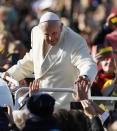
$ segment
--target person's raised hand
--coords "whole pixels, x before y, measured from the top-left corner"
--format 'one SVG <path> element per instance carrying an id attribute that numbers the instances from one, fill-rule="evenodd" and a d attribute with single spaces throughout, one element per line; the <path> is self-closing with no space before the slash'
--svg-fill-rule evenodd
<path id="1" fill-rule="evenodd" d="M 39 90 L 39 79 L 35 80 L 34 79 L 33 83 L 31 82 L 30 81 L 29 90 L 29 95 L 31 98 L 32 94 L 33 94 L 38 92 Z"/>
<path id="2" fill-rule="evenodd" d="M 100 52 L 96 54 L 94 58 L 95 62 L 97 63 L 103 60 L 104 60 L 104 57 L 103 56 Z"/>
<path id="3" fill-rule="evenodd" d="M 77 90 L 75 91 L 77 91 L 76 94 L 73 94 L 73 97 L 76 102 L 77 100 L 77 102 L 88 98 L 88 90 L 90 86 L 90 82 L 88 78 L 85 76 L 79 76 L 78 81 L 75 82 Z"/>
<path id="4" fill-rule="evenodd" d="M 83 107 L 84 111 L 85 114 L 90 118 L 92 118 L 97 115 L 95 108 L 93 106 L 91 101 L 89 100 L 82 100 L 81 103 Z"/>
<path id="5" fill-rule="evenodd" d="M 106 22 L 106 27 L 109 28 L 114 29 L 114 26 L 112 22 L 111 23 L 111 19 L 115 17 L 117 15 L 113 13 L 112 13 L 107 17 Z"/>
<path id="6" fill-rule="evenodd" d="M 10 76 L 8 72 L 3 72 L 1 76 L 1 78 L 7 82 L 9 88 L 12 88 L 10 87 L 15 88 L 17 86 L 11 82 L 7 81 L 6 79 L 7 75 L 9 78 Z"/>
<path id="7" fill-rule="evenodd" d="M 7 76 L 10 76 L 8 72 L 3 72 L 1 76 L 1 78 L 8 82 L 6 79 Z"/>
<path id="8" fill-rule="evenodd" d="M 79 83 L 82 84 L 82 81 L 85 85 L 90 84 L 90 81 L 87 75 L 81 75 L 83 76 L 79 76 L 77 81 L 74 83 L 77 84 Z"/>

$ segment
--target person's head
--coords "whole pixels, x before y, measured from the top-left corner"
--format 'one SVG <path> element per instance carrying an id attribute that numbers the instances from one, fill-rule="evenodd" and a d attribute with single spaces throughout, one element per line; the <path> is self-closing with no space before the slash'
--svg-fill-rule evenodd
<path id="1" fill-rule="evenodd" d="M 71 110 L 69 111 L 65 109 L 60 109 L 54 112 L 55 119 L 56 118 L 58 121 L 58 126 L 60 130 L 65 131 L 76 131 L 74 130 L 81 131 L 85 131 L 89 129 L 90 127 L 90 121 L 88 117 L 82 112 L 78 110 Z"/>
<path id="2" fill-rule="evenodd" d="M 103 60 L 101 62 L 102 70 L 106 73 L 114 73 L 115 69 L 115 57 L 112 47 L 108 47 L 101 49 L 100 52 L 103 57 Z"/>
<path id="3" fill-rule="evenodd" d="M 19 54 L 19 58 L 22 59 L 24 56 L 26 52 L 25 46 L 20 42 L 22 41 L 16 40 L 11 42 L 10 41 L 9 48 L 9 53 L 12 54 Z"/>
<path id="4" fill-rule="evenodd" d="M 55 46 L 58 42 L 59 41 L 62 30 L 62 28 L 63 24 L 61 22 L 59 18 L 56 14 L 51 12 L 49 12 L 45 13 L 45 14 L 41 16 L 39 26 L 42 31 L 44 35 L 44 39 L 45 43 L 49 44 L 53 46 Z"/>
<path id="5" fill-rule="evenodd" d="M 105 59 L 101 61 L 101 65 L 104 72 L 107 73 L 114 73 L 115 67 L 114 58 L 105 58 Z"/>
<path id="6" fill-rule="evenodd" d="M 51 116 L 54 110 L 55 100 L 53 97 L 48 94 L 42 93 L 37 93 L 33 95 L 28 99 L 27 103 L 27 107 L 30 112 L 31 113 L 40 117 L 41 118 L 42 117 L 46 117 Z"/>
<path id="7" fill-rule="evenodd" d="M 7 21 L 7 15 L 8 11 L 7 7 L 1 6 L 0 9 L 0 21 L 4 23 L 8 22 Z"/>
<path id="8" fill-rule="evenodd" d="M 30 115 L 28 111 L 26 110 L 15 110 L 14 112 L 13 110 L 13 115 L 14 121 L 17 127 L 21 130 L 24 128 L 26 120 L 30 117 Z"/>
<path id="9" fill-rule="evenodd" d="M 79 110 L 70 110 L 70 114 L 72 115 L 76 125 L 77 130 L 80 131 L 86 131 L 87 129 L 87 131 L 91 128 L 90 121 L 89 117 L 85 115 L 85 113 Z"/>
<path id="10" fill-rule="evenodd" d="M 12 41 L 13 37 L 12 36 L 9 32 L 5 31 L 0 31 L 0 47 L 1 49 L 5 49 L 8 48 L 9 42 Z"/>
<path id="11" fill-rule="evenodd" d="M 54 113 L 54 117 L 57 119 L 58 123 L 58 128 L 63 131 L 72 131 L 74 127 L 73 128 L 74 123 L 73 118 L 69 111 L 65 109 L 58 109 L 60 110 L 56 110 Z"/>

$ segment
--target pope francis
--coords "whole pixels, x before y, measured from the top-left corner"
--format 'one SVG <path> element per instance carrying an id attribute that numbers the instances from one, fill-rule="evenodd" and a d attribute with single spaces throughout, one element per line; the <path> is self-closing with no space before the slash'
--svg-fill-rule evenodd
<path id="1" fill-rule="evenodd" d="M 61 22 L 59 17 L 54 13 L 50 12 L 46 12 L 45 14 L 41 16 L 39 24 L 32 29 L 31 36 L 31 40 L 32 48 L 29 53 L 26 54 L 22 60 L 19 60 L 17 64 L 12 67 L 6 72 L 2 73 L 4 78 L 8 75 L 12 76 L 15 80 L 19 81 L 28 76 L 32 73 L 34 72 L 35 78 L 40 80 L 39 87 L 42 88 L 71 88 L 74 86 L 74 82 L 77 81 L 77 82 L 86 81 L 85 84 L 90 81 L 90 83 L 92 83 L 96 75 L 97 71 L 97 66 L 95 62 L 93 60 L 88 51 L 87 43 L 86 42 L 84 38 L 83 38 L 78 34 L 73 31 L 68 27 L 63 26 Z M 71 94 L 65 93 L 57 93 L 55 92 L 50 94 L 56 99 L 56 106 L 58 107 L 62 107 L 68 105 L 72 98 Z"/>

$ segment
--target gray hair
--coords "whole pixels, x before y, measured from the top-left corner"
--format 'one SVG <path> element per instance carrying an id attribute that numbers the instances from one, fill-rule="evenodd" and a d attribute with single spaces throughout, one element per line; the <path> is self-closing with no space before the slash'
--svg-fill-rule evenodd
<path id="1" fill-rule="evenodd" d="M 30 112 L 29 114 L 28 110 L 15 110 L 14 112 L 13 110 L 13 115 L 14 121 L 17 127 L 21 130 L 23 129 L 25 125 L 25 121 L 30 117 Z"/>

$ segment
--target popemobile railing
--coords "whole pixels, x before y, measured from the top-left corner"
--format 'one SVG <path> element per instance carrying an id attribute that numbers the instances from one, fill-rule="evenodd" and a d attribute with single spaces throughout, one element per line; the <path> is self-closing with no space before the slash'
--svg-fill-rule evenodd
<path id="1" fill-rule="evenodd" d="M 7 75 L 6 80 L 14 84 L 16 86 L 14 88 L 10 88 L 11 93 L 15 91 L 16 91 L 15 96 L 15 103 L 14 108 L 15 110 L 19 109 L 19 102 L 18 104 L 19 94 L 23 91 L 28 91 L 25 96 L 29 94 L 29 87 L 27 87 L 19 88 L 19 82 L 18 82 L 12 78 L 8 76 Z M 62 92 L 75 93 L 75 90 L 72 88 L 39 88 L 39 92 Z M 2 73 L 0 73 L 0 78 L 2 75 Z"/>
<path id="2" fill-rule="evenodd" d="M 70 88 L 39 88 L 39 92 L 63 92 L 72 93 L 76 93 L 74 89 Z M 18 98 L 19 100 L 19 95 L 22 91 L 29 91 L 29 87 L 22 87 L 24 88 L 20 88 L 16 91 L 15 96 L 15 109 L 19 109 L 19 105 Z M 27 92 L 25 96 L 27 96 L 29 93 L 30 92 Z"/>
<path id="3" fill-rule="evenodd" d="M 91 96 L 91 93 L 89 88 L 88 97 L 88 98 L 94 101 L 99 104 L 104 104 L 107 108 L 112 109 L 114 106 L 115 101 L 117 101 L 117 97 L 105 96 L 97 97 L 99 96 Z M 11 93 L 15 91 L 16 91 L 15 96 L 15 101 L 14 108 L 15 110 L 19 109 L 19 105 L 20 106 L 18 102 L 19 96 L 19 95 L 22 91 L 29 91 L 29 87 L 27 87 L 19 88 L 19 83 L 15 80 L 12 78 L 7 76 L 6 79 L 8 81 L 13 83 L 13 85 L 14 83 L 16 87 L 15 88 L 11 88 L 10 91 Z M 72 93 L 76 93 L 76 92 L 75 88 L 41 88 L 40 87 L 39 92 L 65 92 Z M 30 92 L 27 92 L 25 96 L 27 96 L 29 93 Z M 0 73 L 0 77 L 2 74 L 3 73 Z M 8 91 L 8 86 L 7 89 Z"/>

